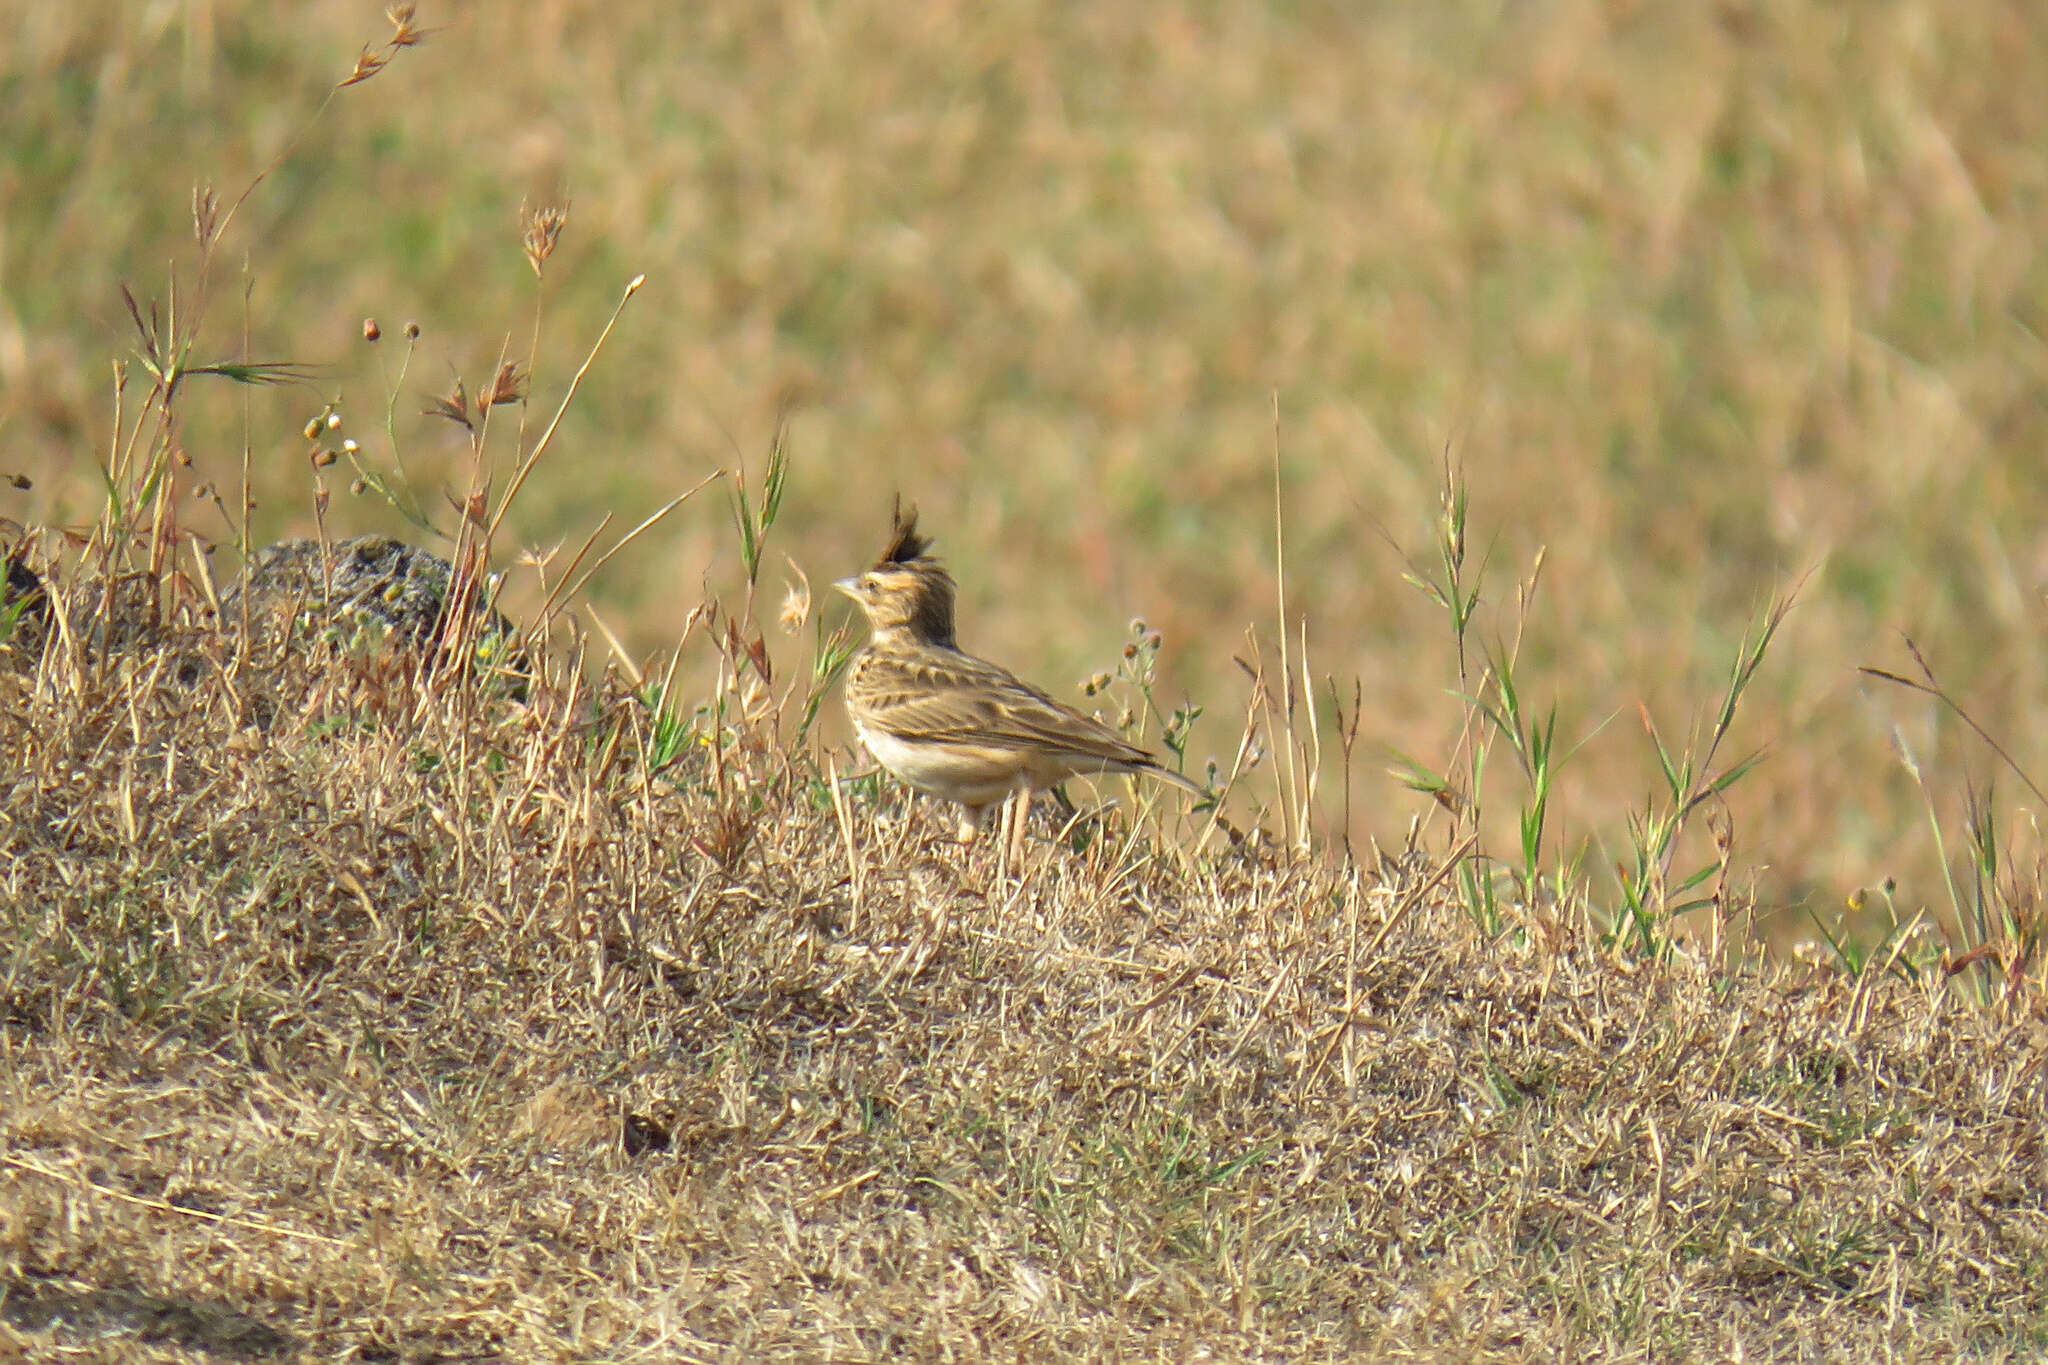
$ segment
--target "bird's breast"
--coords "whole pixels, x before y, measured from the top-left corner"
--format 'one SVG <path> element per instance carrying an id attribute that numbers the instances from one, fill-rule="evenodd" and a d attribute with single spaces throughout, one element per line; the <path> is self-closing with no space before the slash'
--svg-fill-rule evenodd
<path id="1" fill-rule="evenodd" d="M 1017 790 L 1033 786 L 1026 753 L 970 743 L 913 739 L 855 721 L 855 730 L 873 759 L 903 782 L 923 792 L 976 807 L 992 804 Z"/>

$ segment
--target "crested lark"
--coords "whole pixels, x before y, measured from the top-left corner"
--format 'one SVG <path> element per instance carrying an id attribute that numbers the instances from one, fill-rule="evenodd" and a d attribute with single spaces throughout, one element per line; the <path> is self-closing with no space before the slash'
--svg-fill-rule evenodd
<path id="1" fill-rule="evenodd" d="M 963 808 L 960 841 L 973 841 L 985 809 L 1010 797 L 1018 798 L 1013 844 L 1020 853 L 1029 795 L 1076 775 L 1139 774 L 1159 778 L 1201 797 L 1199 785 L 1168 769 L 1098 721 L 1051 698 L 999 666 L 961 651 L 955 639 L 955 584 L 943 566 L 929 554 L 930 541 L 917 533 L 915 509 L 896 518 L 891 544 L 870 570 L 834 584 L 861 606 L 871 624 L 871 639 L 848 670 L 845 697 L 850 716 L 865 747 L 882 766 L 919 791 L 956 802 Z"/>

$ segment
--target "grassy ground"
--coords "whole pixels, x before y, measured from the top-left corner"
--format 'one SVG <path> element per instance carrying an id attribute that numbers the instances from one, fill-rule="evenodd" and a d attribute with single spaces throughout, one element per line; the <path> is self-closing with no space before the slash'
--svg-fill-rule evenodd
<path id="1" fill-rule="evenodd" d="M 2043 105 L 2048 42 L 2024 5 L 1162 6 L 464 6 L 395 20 L 338 4 L 244 14 L 188 4 L 36 7 L 0 55 L 0 547 L 50 576 L 61 626 L 0 610 L 0 1348 L 53 1359 L 966 1359 L 2028 1357 L 2048 1349 L 2043 883 L 2031 715 L 2048 673 L 2033 621 L 2043 577 Z M 961 580 L 964 639 L 1215 777 L 1215 812 L 1118 802 L 1040 831 L 1023 884 L 931 839 L 944 822 L 858 766 L 830 691 L 841 613 L 810 593 L 875 552 L 893 491 L 918 499 Z M 495 567 L 541 674 L 524 701 L 416 678 L 404 654 L 240 642 L 211 609 L 253 545 L 374 530 L 404 534 L 472 571 Z"/>
<path id="2" fill-rule="evenodd" d="M 204 317 L 200 358 L 285 358 L 316 366 L 313 384 L 257 393 L 189 385 L 182 439 L 197 482 L 236 485 L 249 446 L 259 543 L 312 526 L 300 426 L 332 397 L 381 464 L 400 449 L 437 524 L 468 479 L 462 434 L 417 412 L 459 372 L 475 390 L 506 354 L 535 371 L 528 445 L 629 277 L 649 275 L 500 538 L 498 555 L 580 541 L 607 513 L 623 528 L 715 468 L 760 457 L 789 404 L 794 472 L 770 579 L 836 577 L 874 546 L 893 490 L 918 499 L 962 563 L 966 638 L 1064 690 L 1112 660 L 1133 615 L 1165 632 L 1164 684 L 1210 708 L 1197 759 L 1234 741 L 1246 623 L 1272 621 L 1274 408 L 1292 553 L 1289 620 L 1306 621 L 1319 705 L 1363 682 L 1365 761 L 1353 768 L 1352 834 L 1397 838 L 1416 806 L 1383 771 L 1386 746 L 1446 766 L 1462 719 L 1440 616 L 1399 581 L 1405 557 L 1424 556 L 1447 444 L 1471 476 L 1475 557 L 1492 565 L 1478 631 L 1506 637 L 1513 584 L 1548 547 L 1523 659 L 1526 688 L 1593 745 L 1558 777 L 1555 834 L 1599 868 L 1624 857 L 1624 816 L 1656 778 L 1637 703 L 1671 734 L 1700 714 L 1764 599 L 1819 564 L 1739 736 L 1773 755 L 1730 799 L 1737 840 L 1792 937 L 1855 890 L 1895 877 L 1905 904 L 1951 914 L 1923 791 L 1897 759 L 1896 728 L 1952 825 L 1977 751 L 1942 712 L 1856 678 L 1857 664 L 1901 665 L 1903 629 L 1999 736 L 2020 735 L 2048 677 L 2036 627 L 2043 574 L 2044 319 L 2044 32 L 2025 3 L 1622 5 L 1120 5 L 1099 14 L 1033 6 L 536 4 L 423 10 L 429 40 L 308 118 L 382 22 L 372 5 L 297 5 L 285 11 L 95 2 L 28 14 L 0 63 L 14 133 L 0 150 L 0 470 L 35 477 L 0 513 L 36 523 L 91 520 L 103 495 L 87 456 L 110 448 L 107 360 L 131 331 L 115 283 Z M 706 498 L 624 556 L 591 595 L 637 656 L 672 642 L 702 594 L 736 591 L 719 510 Z M 203 310 L 189 224 L 195 180 L 231 199 L 276 163 L 216 248 Z M 540 286 L 519 252 L 517 206 L 571 200 L 571 222 Z M 335 478 L 332 518 L 349 531 L 407 529 L 397 513 Z M 489 450 L 500 488 L 517 456 L 509 409 Z M 200 501 L 188 524 L 231 545 L 239 532 Z M 404 321 L 425 330 L 400 382 Z"/>
<path id="3" fill-rule="evenodd" d="M 39 693 L 8 673 L 0 772 L 0 1343 L 41 1359 L 736 1360 L 2031 1358 L 2048 1346 L 2048 1035 L 2037 977 L 1985 1007 L 1960 976 L 1828 963 L 1713 971 L 1683 953 L 1643 957 L 1559 909 L 1514 911 L 1501 934 L 1482 933 L 1422 855 L 1361 873 L 1249 843 L 1195 860 L 1113 816 L 1082 849 L 1041 846 L 1021 888 L 946 846 L 941 813 L 853 790 L 843 824 L 817 774 L 767 744 L 688 752 L 647 781 L 652 730 L 636 702 L 604 697 L 586 722 L 550 692 L 523 708 L 415 698 L 375 666 L 247 659 L 208 636 L 167 666 L 152 652 Z M 298 721 L 257 728 L 265 699 Z"/>

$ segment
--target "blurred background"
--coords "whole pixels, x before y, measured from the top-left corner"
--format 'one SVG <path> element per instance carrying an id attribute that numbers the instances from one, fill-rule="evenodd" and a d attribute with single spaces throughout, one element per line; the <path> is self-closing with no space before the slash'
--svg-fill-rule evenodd
<path id="1" fill-rule="evenodd" d="M 502 356 L 534 361 L 527 441 L 546 422 L 631 276 L 646 273 L 496 547 L 501 566 L 614 521 L 607 540 L 718 467 L 759 469 L 786 410 L 790 484 L 762 579 L 770 647 L 787 670 L 805 667 L 812 641 L 773 624 L 792 561 L 818 591 L 880 548 L 893 493 L 916 499 L 961 583 L 962 640 L 1081 705 L 1080 680 L 1115 663 L 1134 616 L 1162 632 L 1160 700 L 1204 704 L 1189 757 L 1230 762 L 1247 695 L 1248 626 L 1276 653 L 1275 458 L 1285 527 L 1289 630 L 1305 630 L 1319 710 L 1363 687 L 1350 833 L 1393 843 L 1430 803 L 1386 775 L 1390 749 L 1448 767 L 1463 710 L 1448 620 L 1403 574 L 1432 565 L 1446 451 L 1469 480 L 1468 573 L 1485 566 L 1474 644 L 1514 639 L 1517 583 L 1546 555 L 1519 653 L 1525 703 L 1558 707 L 1559 746 L 1594 735 L 1560 775 L 1550 818 L 1558 845 L 1603 886 L 1658 775 L 1644 708 L 1673 744 L 1709 720 L 1739 646 L 1772 595 L 1814 570 L 1747 697 L 1723 760 L 1768 747 L 1728 810 L 1774 937 L 1892 877 L 1899 906 L 1951 913 L 1934 827 L 1953 833 L 1968 781 L 1996 782 L 2003 837 L 2030 864 L 2034 812 L 1988 755 L 1926 699 L 1857 676 L 1858 664 L 1909 669 L 1902 631 L 2022 765 L 2040 769 L 2048 429 L 2048 28 L 2026 2 L 1176 3 L 424 3 L 425 41 L 315 110 L 391 25 L 376 3 L 13 3 L 0 66 L 0 469 L 34 485 L 0 492 L 0 516 L 28 524 L 90 521 L 114 430 L 113 361 L 134 351 L 120 283 L 197 323 L 196 359 L 290 359 L 313 369 L 310 386 L 191 385 L 179 436 L 200 478 L 232 487 L 249 452 L 257 544 L 312 529 L 305 421 L 335 402 L 369 458 L 390 465 L 384 420 L 437 522 L 469 478 L 467 437 L 421 410 L 454 381 L 486 387 Z M 741 576 L 723 490 L 710 488 L 609 565 L 589 599 L 640 657 L 666 648 L 707 594 L 737 605 Z M 224 230 L 202 289 L 191 223 L 195 184 L 231 203 L 275 165 Z M 335 469 L 329 530 L 422 536 L 374 494 L 352 499 Z M 519 245 L 521 205 L 571 204 L 560 245 L 538 281 Z M 488 456 L 501 488 L 518 455 L 519 409 L 498 408 Z M 233 544 L 220 512 L 192 498 L 187 525 Z M 1512 818 L 1512 760 L 1500 755 L 1494 808 Z M 1343 820 L 1333 741 L 1322 820 Z M 402 382 L 406 322 L 422 331 Z"/>

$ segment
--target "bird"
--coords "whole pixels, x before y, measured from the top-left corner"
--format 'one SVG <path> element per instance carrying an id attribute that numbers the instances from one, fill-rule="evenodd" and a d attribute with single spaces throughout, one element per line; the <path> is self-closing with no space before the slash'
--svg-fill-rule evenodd
<path id="1" fill-rule="evenodd" d="M 1075 776 L 1136 775 L 1159 779 L 1202 799 L 1205 790 L 1100 722 L 1056 700 L 1001 666 L 961 650 L 955 634 L 956 583 L 917 528 L 917 511 L 899 506 L 892 515 L 892 539 L 870 569 L 832 585 L 859 605 L 870 626 L 870 639 L 849 664 L 844 691 L 845 706 L 861 743 L 879 764 L 914 790 L 956 803 L 961 809 L 958 837 L 963 844 L 974 842 L 988 808 L 1014 798 L 1017 804 L 1009 855 L 1021 856 L 1025 810 L 1031 795 Z"/>

